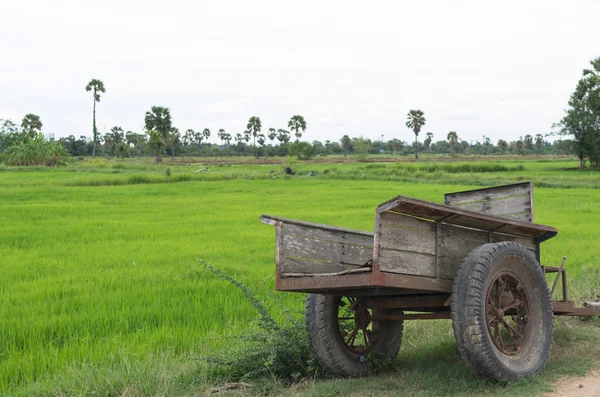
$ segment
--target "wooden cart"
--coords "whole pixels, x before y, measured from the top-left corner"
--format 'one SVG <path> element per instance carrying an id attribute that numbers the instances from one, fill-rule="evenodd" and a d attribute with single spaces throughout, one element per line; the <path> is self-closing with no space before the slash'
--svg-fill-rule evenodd
<path id="1" fill-rule="evenodd" d="M 306 303 L 306 325 L 314 350 L 321 364 L 333 374 L 343 376 L 357 376 L 367 372 L 369 362 L 384 357 L 395 357 L 401 345 L 404 320 L 451 319 L 460 355 L 474 375 L 504 380 L 508 380 L 535 373 L 542 369 L 549 355 L 553 331 L 553 315 L 590 316 L 600 311 L 596 302 L 585 303 L 583 308 L 576 308 L 568 299 L 564 258 L 560 267 L 540 266 L 540 244 L 558 234 L 555 228 L 534 223 L 533 185 L 529 182 L 446 194 L 444 205 L 398 195 L 376 208 L 374 233 L 359 231 L 265 215 L 260 220 L 276 227 L 276 285 L 278 290 L 309 293 Z M 559 279 L 562 285 L 562 300 L 551 301 Z M 550 288 L 547 279 L 548 272 L 557 274 Z"/>

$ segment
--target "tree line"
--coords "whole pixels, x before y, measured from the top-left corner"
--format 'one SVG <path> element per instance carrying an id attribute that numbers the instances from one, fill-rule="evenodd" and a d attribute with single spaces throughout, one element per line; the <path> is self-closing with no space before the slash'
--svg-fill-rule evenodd
<path id="1" fill-rule="evenodd" d="M 456 131 L 449 131 L 436 140 L 434 132 L 427 132 L 421 143 L 418 137 L 427 122 L 423 110 L 414 109 L 407 112 L 405 125 L 414 133 L 416 139 L 412 143 L 396 138 L 385 141 L 383 134 L 376 140 L 345 135 L 338 141 L 331 140 L 306 142 L 300 140 L 308 127 L 306 121 L 302 115 L 292 115 L 287 124 L 287 128 L 264 128 L 260 117 L 251 115 L 243 132 L 231 133 L 220 128 L 216 133 L 219 143 L 207 142 L 213 132 L 208 128 L 197 130 L 189 128 L 181 131 L 173 125 L 169 107 L 154 106 L 144 115 L 144 132 L 125 131 L 119 126 L 112 127 L 109 132 L 100 135 L 96 122 L 96 107 L 106 90 L 104 83 L 98 79 L 93 79 L 86 85 L 85 90 L 92 93 L 93 100 L 92 117 L 92 138 L 82 135 L 78 138 L 72 135 L 56 141 L 51 134 L 45 137 L 42 133 L 43 124 L 39 116 L 31 113 L 24 116 L 20 126 L 9 120 L 0 120 L 0 152 L 8 153 L 8 163 L 18 165 L 57 164 L 63 156 L 102 156 L 129 157 L 151 155 L 160 163 L 163 155 L 176 156 L 282 156 L 295 155 L 304 160 L 319 155 L 337 154 L 365 156 L 369 154 L 412 155 L 417 159 L 420 153 L 456 155 L 521 154 L 574 154 L 579 156 L 581 168 L 588 162 L 592 167 L 600 167 L 600 57 L 591 62 L 591 68 L 584 70 L 583 75 L 569 101 L 565 116 L 554 127 L 559 139 L 549 143 L 542 134 L 528 135 L 513 141 L 500 139 L 494 144 L 489 137 L 483 136 L 481 140 L 469 141 L 462 139 Z M 47 162 L 44 156 L 51 156 Z"/>

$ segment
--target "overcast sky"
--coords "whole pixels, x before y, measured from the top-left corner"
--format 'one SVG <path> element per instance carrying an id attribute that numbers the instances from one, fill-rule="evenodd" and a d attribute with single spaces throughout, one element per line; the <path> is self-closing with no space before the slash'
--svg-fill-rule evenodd
<path id="1" fill-rule="evenodd" d="M 600 1 L 513 1 L 494 2 L 480 1 L 261 1 L 132 1 L 0 0 L 0 117 L 20 121 L 25 113 L 40 114 L 46 134 L 92 136 L 92 96 L 83 89 L 92 78 L 102 79 L 107 90 L 97 107 L 98 128 L 103 133 L 115 125 L 141 133 L 145 111 L 154 105 L 170 107 L 174 125 L 181 130 L 211 128 L 213 142 L 220 127 L 233 134 L 244 131 L 248 117 L 256 115 L 262 119 L 263 128 L 287 128 L 287 120 L 294 114 L 302 114 L 308 123 L 305 140 L 338 140 L 342 135 L 410 139 L 414 137 L 404 124 L 409 109 L 422 109 L 428 121 L 422 132 L 434 132 L 434 140 L 444 139 L 451 129 L 465 140 L 481 140 L 482 134 L 496 139 L 515 139 L 525 134 L 549 133 L 551 125 L 561 118 L 569 96 L 590 59 L 600 56 L 598 28 Z"/>

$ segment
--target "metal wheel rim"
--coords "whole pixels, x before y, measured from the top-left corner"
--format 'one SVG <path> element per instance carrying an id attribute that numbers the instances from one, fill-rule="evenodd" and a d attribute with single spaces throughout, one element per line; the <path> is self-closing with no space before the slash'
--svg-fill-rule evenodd
<path id="1" fill-rule="evenodd" d="M 379 327 L 378 321 L 372 321 L 372 313 L 366 306 L 366 299 L 353 297 L 343 297 L 337 296 L 334 302 L 334 322 L 338 336 L 347 350 L 358 355 L 363 355 L 372 351 L 380 338 Z"/>
<path id="2" fill-rule="evenodd" d="M 502 353 L 510 356 L 519 354 L 526 347 L 532 327 L 530 302 L 527 289 L 514 273 L 504 272 L 496 275 L 490 284 L 486 293 L 485 306 L 485 315 L 488 332 L 492 341 L 497 349 Z"/>

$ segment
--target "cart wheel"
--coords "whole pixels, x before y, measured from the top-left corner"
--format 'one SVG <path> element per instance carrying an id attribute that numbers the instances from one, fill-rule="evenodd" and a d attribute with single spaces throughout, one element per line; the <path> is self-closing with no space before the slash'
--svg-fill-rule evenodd
<path id="1" fill-rule="evenodd" d="M 381 359 L 394 359 L 398 353 L 401 344 L 403 332 L 403 321 L 372 321 L 372 314 L 365 304 L 366 299 L 362 298 L 309 294 L 306 301 L 306 308 L 305 317 L 307 330 L 315 353 L 321 365 L 333 375 L 344 376 L 359 376 L 369 371 L 365 362 L 375 360 L 379 363 Z"/>
<path id="2" fill-rule="evenodd" d="M 452 312 L 452 324 L 460 355 L 474 375 L 505 381 L 536 373 L 542 370 L 550 354 L 553 332 L 553 316 L 551 298 L 543 271 L 533 254 L 521 245 L 513 242 L 504 242 L 483 245 L 472 251 L 462 263 L 453 285 Z"/>

